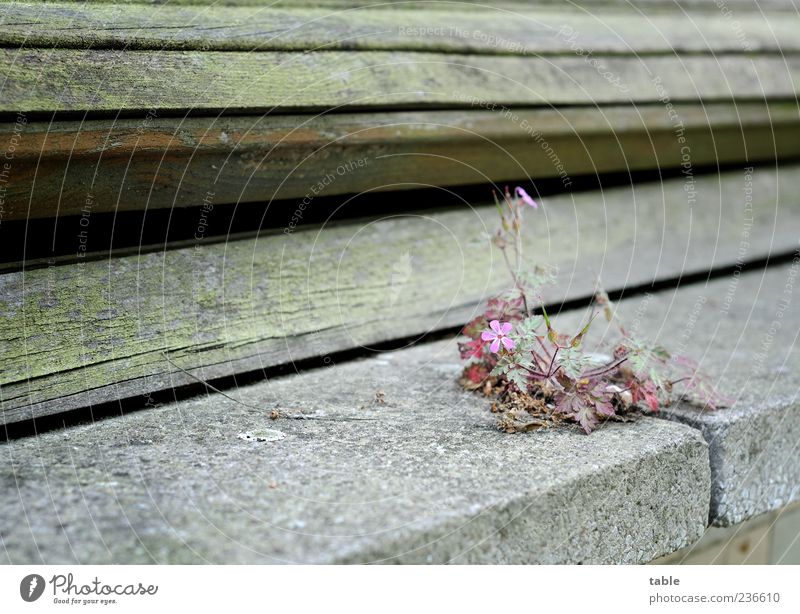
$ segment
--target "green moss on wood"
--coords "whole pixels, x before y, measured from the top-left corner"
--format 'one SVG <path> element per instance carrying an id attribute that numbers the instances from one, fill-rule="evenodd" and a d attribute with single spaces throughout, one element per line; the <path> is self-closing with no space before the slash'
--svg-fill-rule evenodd
<path id="1" fill-rule="evenodd" d="M 145 112 L 150 108 L 165 111 L 222 111 L 313 110 L 354 108 L 442 106 L 469 108 L 486 104 L 513 106 L 657 102 L 666 92 L 672 101 L 716 101 L 795 97 L 800 79 L 800 56 L 709 57 L 603 57 L 601 71 L 580 57 L 502 57 L 405 52 L 356 52 L 324 51 L 306 54 L 273 52 L 262 53 L 43 49 L 24 50 L 1 49 L 0 70 L 6 77 L 0 96 L 0 112 L 100 111 Z M 653 83 L 654 75 L 660 78 L 660 88 Z"/>
<path id="2" fill-rule="evenodd" d="M 481 297 L 507 285 L 503 267 L 483 236 L 495 223 L 493 206 L 470 210 L 400 216 L 264 236 L 113 259 L 3 275 L 0 320 L 0 381 L 5 421 L 27 418 L 29 403 L 39 415 L 87 402 L 141 394 L 192 381 L 168 365 L 161 354 L 166 351 L 175 363 L 207 378 L 275 365 L 438 329 L 467 320 Z M 650 282 L 654 279 L 737 262 L 745 220 L 744 172 L 724 175 L 721 184 L 715 176 L 696 177 L 694 203 L 688 198 L 685 179 L 549 198 L 529 229 L 527 257 L 534 263 L 548 263 L 560 267 L 560 285 L 551 295 L 572 298 L 589 293 L 598 273 L 610 289 Z M 799 213 L 800 169 L 785 167 L 778 173 L 759 170 L 753 178 L 752 226 L 749 230 L 747 259 L 795 248 Z"/>
<path id="3" fill-rule="evenodd" d="M 646 20 L 634 13 L 608 12 L 601 15 L 560 7 L 524 6 L 512 11 L 483 10 L 453 11 L 451 5 L 428 4 L 400 13 L 385 5 L 338 12 L 325 7 L 225 6 L 184 6 L 171 2 L 154 6 L 139 4 L 116 5 L 92 3 L 74 4 L 56 3 L 16 3 L 6 8 L 0 36 L 2 46 L 176 50 L 239 50 L 243 51 L 298 50 L 383 50 L 436 51 L 500 55 L 573 54 L 577 48 L 594 53 L 641 54 L 656 53 L 722 53 L 742 51 L 743 40 L 759 51 L 796 52 L 800 46 L 796 33 L 800 25 L 800 17 L 791 14 L 772 19 L 759 13 L 738 12 L 738 29 L 731 28 L 730 19 L 718 12 L 699 17 L 679 10 L 650 14 Z"/>

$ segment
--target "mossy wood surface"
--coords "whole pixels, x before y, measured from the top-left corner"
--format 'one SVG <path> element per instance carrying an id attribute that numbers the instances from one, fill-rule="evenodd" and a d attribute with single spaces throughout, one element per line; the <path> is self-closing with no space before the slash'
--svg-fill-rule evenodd
<path id="1" fill-rule="evenodd" d="M 481 110 L 316 115 L 312 116 L 276 115 L 251 117 L 187 118 L 179 121 L 146 116 L 140 119 L 34 123 L 27 125 L 18 140 L 3 198 L 4 220 L 79 215 L 89 201 L 91 212 L 199 206 L 212 192 L 214 204 L 325 196 L 373 190 L 395 190 L 428 185 L 459 185 L 560 176 L 567 186 L 578 175 L 621 171 L 679 167 L 688 153 L 694 166 L 800 156 L 800 117 L 794 103 L 676 104 L 674 118 L 662 106 L 515 110 L 511 113 Z M 11 142 L 14 123 L 0 127 L 0 142 Z"/>
<path id="2" fill-rule="evenodd" d="M 800 74 L 800 55 L 770 56 L 731 54 L 715 57 L 693 56 L 595 56 L 602 70 L 580 56 L 536 57 L 496 56 L 394 51 L 322 51 L 310 53 L 266 52 L 78 50 L 72 49 L 1 49 L 0 73 L 6 77 L 0 94 L 0 112 L 72 112 L 99 111 L 127 114 L 156 110 L 161 113 L 371 109 L 435 107 L 469 108 L 481 103 L 514 106 L 589 105 L 616 103 L 657 103 L 666 96 L 674 102 L 782 99 L 795 100 Z"/>
<path id="3" fill-rule="evenodd" d="M 171 367 L 163 356 L 200 377 L 211 378 L 285 363 L 308 357 L 326 357 L 341 349 L 364 348 L 386 340 L 417 336 L 467 321 L 474 313 L 481 298 L 510 284 L 502 260 L 486 239 L 497 224 L 493 205 L 466 210 L 394 215 L 385 218 L 218 243 L 203 242 L 176 249 L 0 275 L 0 390 L 4 421 L 11 422 L 113 399 L 138 396 L 194 380 Z M 542 211 L 528 211 L 526 262 L 559 266 L 559 283 L 548 295 L 552 300 L 589 296 L 598 274 L 610 290 L 745 261 L 795 249 L 800 218 L 800 167 L 783 167 L 778 174 L 773 170 L 679 179 L 544 199 Z"/>
<path id="4" fill-rule="evenodd" d="M 237 7 L 177 5 L 172 2 L 154 6 L 54 2 L 50 3 L 17 3 L 5 8 L 0 27 L 0 46 L 144 49 L 227 50 L 254 51 L 285 50 L 409 50 L 511 55 L 539 54 L 612 53 L 628 55 L 655 53 L 723 53 L 744 51 L 789 53 L 800 51 L 800 16 L 781 14 L 775 17 L 753 11 L 740 15 L 735 29 L 722 11 L 701 16 L 679 10 L 642 17 L 631 11 L 594 14 L 567 6 L 518 5 L 517 10 L 458 10 L 451 4 L 436 4 L 400 13 L 384 4 L 339 11 L 328 8 L 276 8 L 270 5 Z"/>
<path id="5" fill-rule="evenodd" d="M 357 0 L 169 0 L 169 4 L 225 7 L 238 6 L 271 7 L 327 7 L 337 9 L 380 6 L 400 10 L 410 10 L 442 8 L 460 12 L 466 10 L 482 11 L 491 10 L 510 10 L 517 11 L 532 7 L 555 7 L 562 8 L 566 5 L 580 11 L 618 11 L 623 10 L 637 12 L 641 9 L 675 10 L 692 10 L 713 13 L 720 11 L 719 0 L 571 0 L 567 3 L 562 0 Z M 725 7 L 743 12 L 754 12 L 768 9 L 794 12 L 795 6 L 791 0 L 725 0 Z M 90 4 L 143 5 L 157 7 L 164 4 L 166 0 L 91 0 Z M 83 3 L 88 0 L 61 0 L 64 5 Z M 34 4 L 51 4 L 53 0 L 29 0 Z"/>

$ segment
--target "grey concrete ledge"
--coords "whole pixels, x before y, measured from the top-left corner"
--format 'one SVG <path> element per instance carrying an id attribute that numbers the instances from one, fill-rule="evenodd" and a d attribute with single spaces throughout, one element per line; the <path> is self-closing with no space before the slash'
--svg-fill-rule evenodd
<path id="1" fill-rule="evenodd" d="M 800 498 L 800 410 L 795 399 L 774 399 L 769 402 L 763 400 L 746 408 L 723 414 L 699 413 L 693 408 L 676 408 L 666 413 L 670 418 L 699 429 L 709 444 L 713 478 L 710 517 L 711 523 L 718 526 L 732 525 L 766 512 L 778 509 Z"/>
<path id="2" fill-rule="evenodd" d="M 800 354 L 797 343 L 800 332 L 800 263 L 724 278 L 705 285 L 691 285 L 674 293 L 664 293 L 622 304 L 621 309 L 631 319 L 638 318 L 641 331 L 660 331 L 665 345 L 700 359 L 704 370 L 714 377 L 719 388 L 733 399 L 732 406 L 714 411 L 683 405 L 664 411 L 662 416 L 698 428 L 709 444 L 712 478 L 711 524 L 722 526 L 735 524 L 762 513 L 777 509 L 800 498 Z"/>
<path id="3" fill-rule="evenodd" d="M 699 539 L 706 525 L 711 487 L 707 446 L 698 432 L 686 426 L 656 419 L 607 426 L 590 437 L 572 429 L 510 436 L 496 431 L 485 399 L 461 390 L 454 381 L 459 369 L 455 344 L 442 342 L 251 386 L 235 393 L 264 411 L 245 409 L 217 394 L 0 446 L 0 538 L 2 558 L 11 563 L 271 563 L 275 562 L 532 563 L 642 563 Z M 311 415 L 312 419 L 268 419 L 267 414 L 274 408 Z M 374 400 L 377 390 L 384 392 L 385 405 Z"/>

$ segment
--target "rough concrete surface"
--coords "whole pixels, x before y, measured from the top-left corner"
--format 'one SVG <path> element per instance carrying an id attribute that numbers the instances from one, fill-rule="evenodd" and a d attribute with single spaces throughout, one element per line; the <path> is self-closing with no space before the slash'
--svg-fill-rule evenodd
<path id="1" fill-rule="evenodd" d="M 285 563 L 289 562 L 492 563 L 641 563 L 673 551 L 698 539 L 706 525 L 710 488 L 707 446 L 698 432 L 683 425 L 654 419 L 608 426 L 589 437 L 574 429 L 515 435 L 495 431 L 487 400 L 460 389 L 455 381 L 460 366 L 453 342 L 439 342 L 255 385 L 231 393 L 260 409 L 248 409 L 216 394 L 0 446 L 0 559 L 13 563 Z M 273 408 L 309 419 L 268 418 Z"/>
<path id="2" fill-rule="evenodd" d="M 709 444 L 712 476 L 712 501 L 710 517 L 713 524 L 726 527 L 800 499 L 800 353 L 797 342 L 800 329 L 800 257 L 791 264 L 740 274 L 732 274 L 706 284 L 695 284 L 676 291 L 664 292 L 627 301 L 619 307 L 628 322 L 636 322 L 642 336 L 658 333 L 658 337 L 668 349 L 696 358 L 721 392 L 731 399 L 730 407 L 715 410 L 703 409 L 683 404 L 665 411 L 663 416 L 699 429 Z"/>

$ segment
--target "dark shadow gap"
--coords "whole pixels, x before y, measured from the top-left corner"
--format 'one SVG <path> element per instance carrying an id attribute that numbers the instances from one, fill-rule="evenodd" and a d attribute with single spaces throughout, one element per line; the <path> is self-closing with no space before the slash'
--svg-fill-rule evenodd
<path id="1" fill-rule="evenodd" d="M 476 109 L 473 104 L 463 104 L 427 102 L 423 103 L 406 103 L 377 106 L 343 104 L 333 109 L 326 107 L 300 107 L 296 106 L 266 107 L 218 107 L 183 109 L 158 109 L 158 119 L 176 119 L 209 117 L 217 119 L 231 117 L 262 115 L 302 115 L 367 113 L 399 111 L 467 111 Z M 29 123 L 36 122 L 45 122 L 107 120 L 141 120 L 151 109 L 142 107 L 140 108 L 97 110 L 41 111 L 24 109 L 0 110 L 0 122 L 14 122 L 19 113 L 24 113 Z M 520 106 L 504 103 L 498 99 L 497 106 L 515 109 L 600 109 L 617 104 L 607 103 L 599 104 L 595 102 L 560 104 L 556 107 L 551 104 L 527 104 Z M 699 102 L 706 104 L 722 103 L 743 104 L 754 103 L 765 104 L 765 98 L 756 96 L 737 96 L 724 98 L 720 97 L 708 98 L 700 101 L 696 98 L 674 98 L 671 103 L 695 104 Z M 768 103 L 790 103 L 795 105 L 799 102 L 796 96 L 770 96 Z M 635 102 L 636 108 L 659 107 L 663 108 L 663 104 L 658 100 Z M 782 57 L 798 54 L 782 54 Z"/>
<path id="2" fill-rule="evenodd" d="M 576 52 L 569 48 L 555 49 L 525 49 L 525 43 L 519 40 L 508 42 L 522 48 L 518 51 L 506 49 L 500 46 L 484 47 L 464 45 L 459 38 L 442 38 L 439 42 L 445 45 L 425 47 L 399 43 L 385 46 L 370 45 L 375 39 L 366 38 L 363 44 L 357 39 L 343 39 L 323 41 L 312 47 L 291 46 L 294 41 L 267 39 L 260 43 L 239 46 L 219 45 L 216 40 L 199 38 L 195 40 L 172 38 L 145 40 L 92 40 L 88 43 L 72 39 L 52 41 L 62 31 L 75 28 L 44 28 L 44 32 L 52 38 L 45 42 L 26 39 L 22 45 L 12 41 L 0 43 L 0 49 L 11 49 L 16 51 L 31 50 L 112 51 L 170 53 L 194 52 L 199 53 L 278 53 L 288 55 L 321 55 L 327 53 L 401 53 L 429 55 L 506 58 L 555 58 L 574 57 Z M 739 58 L 753 54 L 739 47 L 716 48 L 710 47 L 699 49 L 680 49 L 604 50 L 593 55 L 600 58 L 663 57 L 672 58 L 695 57 L 732 57 Z M 791 50 L 782 50 L 778 48 L 764 48 L 758 50 L 758 57 L 784 57 L 797 54 Z M 165 26 L 164 29 L 178 33 L 183 29 L 179 26 Z M 39 24 L 13 22 L 6 25 L 13 27 Z M 384 32 L 367 32 L 360 36 L 373 37 Z M 137 30 L 138 26 L 130 26 L 116 30 Z M 141 25 L 142 30 L 152 29 L 152 25 Z M 231 30 L 237 28 L 237 24 L 228 24 Z"/>
<path id="3" fill-rule="evenodd" d="M 205 384 L 197 383 L 152 393 L 147 401 L 140 397 L 128 398 L 11 424 L 4 427 L 5 441 L 29 437 L 42 433 L 127 415 L 150 408 L 156 405 L 182 401 L 204 394 L 214 394 Z M 453 338 L 459 335 L 462 325 L 428 333 L 422 337 L 418 335 L 397 339 L 374 345 L 369 349 L 357 348 L 336 352 L 324 357 L 314 357 L 276 366 L 209 380 L 208 384 L 222 391 L 233 390 L 268 379 L 306 372 L 373 356 L 377 353 L 407 348 L 411 343 L 418 344 Z M 613 302 L 651 292 L 659 292 L 702 283 L 732 274 L 736 271 L 749 272 L 792 262 L 797 255 L 797 250 L 702 272 L 692 273 L 632 286 L 608 293 Z M 564 311 L 583 308 L 591 304 L 593 296 L 587 296 L 544 306 L 552 316 Z M 266 418 L 268 410 L 265 406 L 264 413 Z"/>
<path id="4" fill-rule="evenodd" d="M 85 246 L 81 246 L 81 216 L 7 221 L 0 226 L 0 274 L 92 260 L 101 260 L 123 255 L 159 252 L 179 247 L 200 244 L 195 238 L 200 219 L 205 220 L 201 245 L 206 245 L 282 231 L 300 204 L 302 199 L 216 206 L 209 213 L 199 207 L 101 213 L 92 213 L 91 229 Z M 463 209 L 467 203 L 477 203 L 481 206 L 490 204 L 492 186 L 484 184 L 462 186 L 390 191 L 314 198 L 302 214 L 303 218 L 294 231 L 326 224 L 373 218 L 380 216 Z M 559 177 L 534 180 L 533 191 L 541 197 L 661 181 L 682 176 L 682 169 L 674 168 L 572 176 L 572 187 L 565 189 Z M 693 169 L 694 176 L 742 169 L 743 163 L 699 166 Z M 498 186 L 519 184 L 529 186 L 529 178 L 516 181 L 499 182 Z M 797 162 L 800 158 L 781 160 L 782 165 Z M 77 253 L 84 248 L 85 256 L 78 258 Z M 774 168 L 775 161 L 761 164 Z"/>

